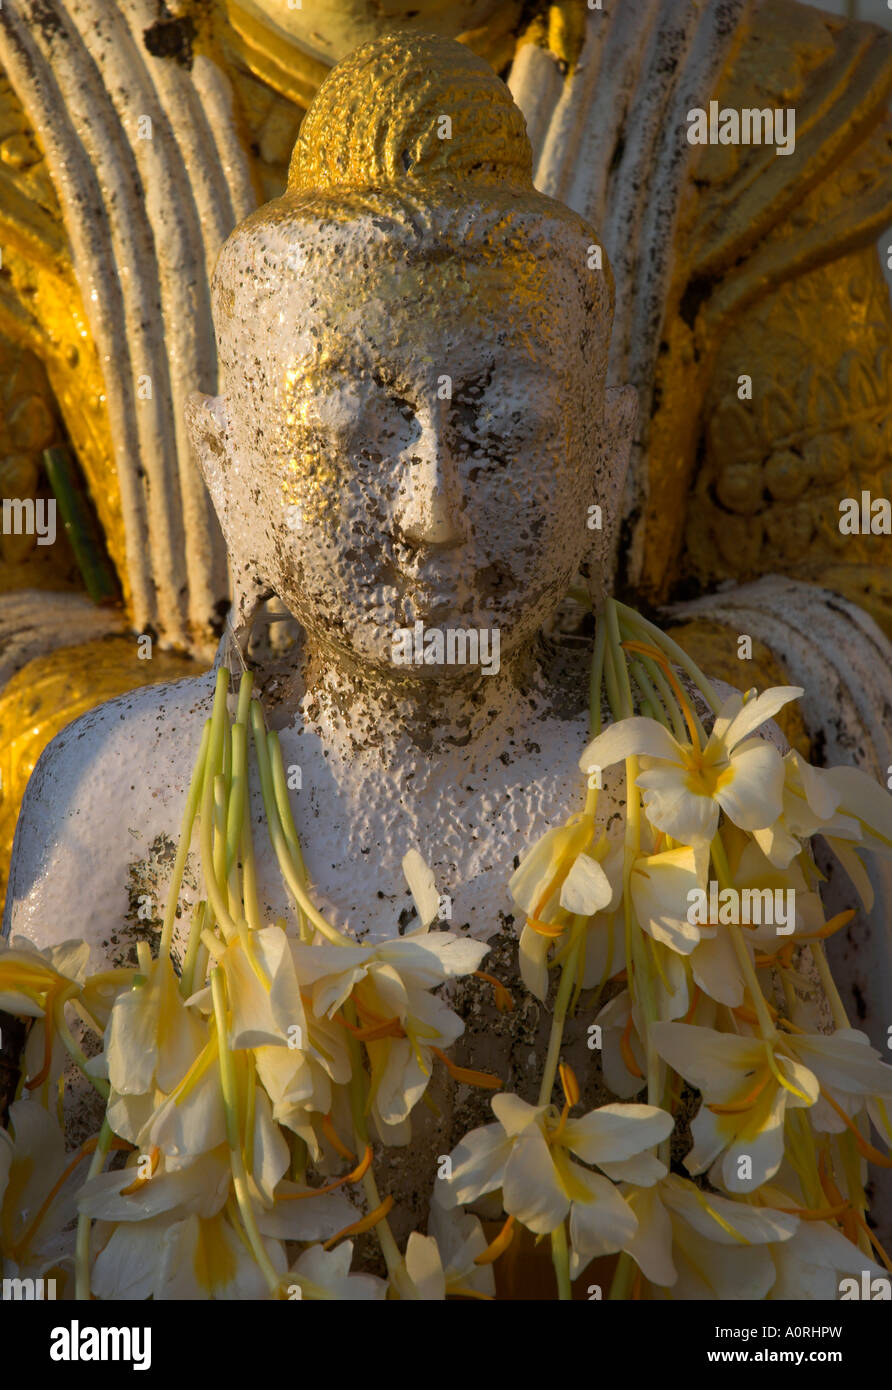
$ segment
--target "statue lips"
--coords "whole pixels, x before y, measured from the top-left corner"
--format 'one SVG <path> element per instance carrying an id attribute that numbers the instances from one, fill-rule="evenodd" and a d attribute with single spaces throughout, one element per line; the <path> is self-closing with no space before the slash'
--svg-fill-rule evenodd
<path id="1" fill-rule="evenodd" d="M 441 614 L 446 610 L 456 613 L 467 607 L 472 594 L 467 581 L 460 572 L 454 555 L 447 559 L 443 556 L 425 559 L 403 568 L 403 575 L 405 582 L 405 596 L 417 610 L 418 616 L 432 616 L 436 613 Z"/>

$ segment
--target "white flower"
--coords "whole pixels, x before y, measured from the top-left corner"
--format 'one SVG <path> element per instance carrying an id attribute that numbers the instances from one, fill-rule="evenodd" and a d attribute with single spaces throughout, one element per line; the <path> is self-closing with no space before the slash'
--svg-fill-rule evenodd
<path id="1" fill-rule="evenodd" d="M 314 1161 L 318 1161 L 322 1153 L 313 1119 L 332 1110 L 336 1087 L 349 1085 L 351 1071 L 346 1028 L 325 1018 L 319 1018 L 310 1011 L 307 1016 L 303 1047 L 261 1046 L 252 1050 L 258 1075 L 273 1104 L 273 1119 L 298 1134 L 307 1144 Z"/>
<path id="2" fill-rule="evenodd" d="M 601 864 L 612 890 L 610 900 L 589 919 L 582 941 L 580 960 L 580 969 L 583 988 L 595 988 L 625 968 L 625 934 L 623 917 L 620 908 L 622 904 L 624 847 L 621 841 L 607 848 Z"/>
<path id="3" fill-rule="evenodd" d="M 519 962 L 521 975 L 528 989 L 543 1002 L 548 991 L 547 958 L 549 949 L 563 934 L 574 915 L 591 917 L 603 910 L 616 910 L 612 905 L 621 886 L 621 858 L 618 878 L 611 879 L 600 861 L 609 853 L 606 837 L 602 837 L 593 855 L 589 853 L 594 835 L 594 817 L 583 812 L 570 817 L 566 823 L 546 831 L 524 856 L 509 882 L 509 894 L 527 918 L 520 935 Z"/>
<path id="4" fill-rule="evenodd" d="M 384 1142 L 407 1142 L 401 1127 L 429 1084 L 433 1048 L 445 1049 L 464 1031 L 461 1019 L 430 991 L 448 979 L 474 972 L 489 949 L 486 944 L 448 932 L 415 933 L 410 936 L 369 947 L 313 946 L 291 943 L 300 983 L 310 989 L 313 1011 L 318 1018 L 339 1016 L 366 1048 L 371 1072 L 371 1112 Z M 339 1013 L 349 999 L 356 1012 L 356 1025 Z"/>
<path id="5" fill-rule="evenodd" d="M 688 920 L 691 892 L 705 887 L 708 867 L 708 851 L 705 845 L 695 848 L 683 846 L 639 857 L 633 862 L 630 879 L 630 890 L 636 917 L 641 928 L 655 940 L 682 955 L 689 955 L 700 942 L 701 929 Z"/>
<path id="6" fill-rule="evenodd" d="M 220 1300 L 233 1301 L 266 1299 L 269 1294 L 265 1278 L 242 1234 L 233 1227 L 224 1210 L 207 1219 L 194 1214 L 173 1221 L 168 1213 L 143 1221 L 117 1224 L 95 1258 L 91 1275 L 91 1291 L 102 1300 Z M 263 1239 L 263 1246 L 275 1272 L 284 1274 L 287 1264 L 283 1246 L 276 1240 Z"/>
<path id="7" fill-rule="evenodd" d="M 736 692 L 723 703 L 705 748 L 679 742 L 658 721 L 638 716 L 620 721 L 603 732 L 587 747 L 579 763 L 584 771 L 594 764 L 605 768 L 631 756 L 641 756 L 643 770 L 636 783 L 643 789 L 647 817 L 652 825 L 684 845 L 694 846 L 714 839 L 721 809 L 737 826 L 750 831 L 772 824 L 781 813 L 784 776 L 783 762 L 776 748 L 761 738 L 748 737 L 789 701 L 805 692 L 799 687 L 776 687 L 745 700 Z"/>
<path id="8" fill-rule="evenodd" d="M 347 1301 L 380 1301 L 387 1297 L 387 1283 L 380 1278 L 367 1274 L 352 1274 L 350 1270 L 353 1248 L 353 1241 L 343 1241 L 333 1250 L 327 1251 L 320 1245 L 313 1245 L 300 1256 L 293 1269 L 282 1281 L 286 1289 L 293 1284 L 299 1286 L 303 1299 Z"/>
<path id="9" fill-rule="evenodd" d="M 417 849 L 411 848 L 404 856 L 402 862 L 403 873 L 411 893 L 422 929 L 426 930 L 439 915 L 439 895 L 437 891 L 433 872 Z"/>
<path id="10" fill-rule="evenodd" d="M 848 1127 L 840 1111 L 853 1120 L 865 1106 L 888 1143 L 892 1143 L 889 1115 L 892 1111 L 892 1066 L 883 1062 L 864 1033 L 850 1028 L 840 1028 L 831 1035 L 795 1033 L 786 1040 L 789 1048 L 816 1077 L 824 1093 L 815 1104 L 808 1117 L 816 1130 L 841 1134 Z"/>
<path id="11" fill-rule="evenodd" d="M 75 1214 L 76 1184 L 63 1180 L 69 1168 L 73 1174 L 77 1166 L 77 1157 L 66 1153 L 63 1135 L 56 1121 L 37 1100 L 29 1099 L 13 1102 L 9 1109 L 10 1133 L 0 1128 L 0 1257 L 5 1274 L 14 1263 L 20 1278 L 24 1273 L 39 1276 L 65 1254 L 71 1253 L 63 1232 Z"/>
<path id="12" fill-rule="evenodd" d="M 776 1279 L 769 1295 L 771 1301 L 838 1301 L 841 1295 L 840 1284 L 844 1277 L 855 1278 L 860 1285 L 864 1271 L 870 1280 L 878 1277 L 885 1282 L 889 1280 L 889 1274 L 827 1222 L 801 1221 L 792 1239 L 771 1247 L 776 1271 Z"/>
<path id="13" fill-rule="evenodd" d="M 200 1054 L 207 1032 L 205 1025 L 187 1006 L 180 993 L 176 976 L 168 955 L 152 962 L 147 972 L 137 977 L 131 988 L 120 993 L 112 1008 L 106 1035 L 106 1052 L 109 1080 L 114 1091 L 120 1096 L 143 1096 L 156 1090 L 171 1092 Z"/>
<path id="14" fill-rule="evenodd" d="M 720 1170 L 724 1186 L 731 1192 L 749 1193 L 776 1174 L 784 1156 L 784 1116 L 786 1107 L 813 1106 L 819 1095 L 816 1076 L 788 1053 L 793 1039 L 779 1035 L 769 1044 L 758 1037 L 737 1035 L 682 1023 L 660 1022 L 651 1026 L 651 1036 L 659 1053 L 677 1072 L 701 1091 L 703 1102 L 690 1127 L 695 1145 L 684 1161 L 689 1173 L 702 1173 L 723 1154 Z"/>
<path id="15" fill-rule="evenodd" d="M 597 1015 L 596 1022 L 601 1027 L 601 1060 L 604 1079 L 610 1091 L 615 1095 L 625 1099 L 638 1093 L 646 1083 L 646 1059 L 632 1008 L 628 990 L 624 990 L 606 1003 Z"/>
<path id="16" fill-rule="evenodd" d="M 701 1190 L 689 1180 L 670 1174 L 649 1188 L 623 1187 L 624 1196 L 637 1217 L 638 1229 L 626 1248 L 650 1283 L 670 1290 L 672 1300 L 729 1299 L 764 1299 L 775 1281 L 775 1266 L 768 1245 L 791 1240 L 799 1224 L 796 1216 L 735 1201 Z"/>
<path id="17" fill-rule="evenodd" d="M 785 774 L 782 813 L 772 825 L 758 831 L 754 836 L 772 861 L 783 868 L 801 849 L 800 841 L 819 833 L 831 840 L 861 841 L 864 847 L 888 855 L 892 849 L 892 799 L 873 777 L 858 768 L 842 766 L 824 769 L 813 767 L 793 749 L 784 759 Z"/>
<path id="18" fill-rule="evenodd" d="M 232 1018 L 230 1046 L 234 1049 L 274 1046 L 287 1047 L 295 1037 L 301 1047 L 307 1036 L 307 1024 L 289 939 L 279 926 L 270 926 L 250 933 L 249 942 L 254 962 L 247 956 L 240 940 L 235 938 L 220 958 L 219 963 L 225 977 Z"/>
<path id="19" fill-rule="evenodd" d="M 774 823 L 754 831 L 754 838 L 774 865 L 785 868 L 800 851 L 802 839 L 820 834 L 838 857 L 867 909 L 872 908 L 874 895 L 870 880 L 857 852 L 863 848 L 887 857 L 892 853 L 892 797 L 872 776 L 854 767 L 815 768 L 793 750 L 784 759 L 785 774 L 782 812 Z"/>
<path id="20" fill-rule="evenodd" d="M 21 1017 L 43 1018 L 45 1012 L 51 1012 L 54 1001 L 60 994 L 82 984 L 90 954 L 88 943 L 74 939 L 40 951 L 26 938 L 18 936 L 10 942 L 0 936 L 0 1009 Z"/>
<path id="21" fill-rule="evenodd" d="M 570 1214 L 571 1272 L 573 1278 L 597 1255 L 615 1252 L 631 1239 L 637 1223 L 614 1183 L 571 1160 L 571 1152 L 588 1164 L 596 1165 L 611 1178 L 650 1184 L 665 1174 L 665 1166 L 646 1150 L 664 1140 L 674 1127 L 671 1115 L 650 1105 L 610 1104 L 573 1121 L 552 1106 L 535 1107 L 504 1092 L 491 1100 L 499 1123 L 474 1130 L 452 1152 L 452 1177 L 441 1181 L 434 1198 L 442 1204 L 472 1202 L 485 1193 L 501 1187 L 504 1209 L 537 1235 L 553 1232 Z"/>
<path id="22" fill-rule="evenodd" d="M 491 1264 L 476 1265 L 475 1260 L 487 1250 L 487 1242 L 479 1218 L 456 1208 L 448 1210 L 434 1202 L 430 1208 L 427 1237 L 415 1231 L 408 1238 L 405 1260 L 407 1272 L 421 1301 L 441 1301 L 449 1295 L 456 1296 L 491 1298 L 495 1292 L 495 1279 Z"/>

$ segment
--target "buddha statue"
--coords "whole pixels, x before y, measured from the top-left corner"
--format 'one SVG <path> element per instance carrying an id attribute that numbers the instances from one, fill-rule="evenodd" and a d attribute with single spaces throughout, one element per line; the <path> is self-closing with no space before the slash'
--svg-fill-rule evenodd
<path id="1" fill-rule="evenodd" d="M 0 24 L 0 166 L 3 273 L 0 277 L 0 476 L 3 494 L 26 498 L 49 492 L 40 451 L 65 439 L 110 560 L 120 606 L 93 606 L 62 529 L 53 549 L 13 535 L 0 540 L 0 885 L 25 784 L 43 746 L 80 712 L 131 687 L 205 669 L 232 596 L 220 529 L 191 458 L 182 405 L 188 385 L 217 390 L 208 278 L 223 238 L 262 199 L 282 192 L 295 133 L 326 72 L 355 42 L 386 30 L 455 35 L 505 77 L 529 125 L 536 188 L 562 200 L 598 227 L 616 277 L 617 316 L 610 362 L 611 384 L 633 384 L 640 402 L 623 508 L 619 562 L 625 589 L 652 604 L 674 600 L 685 643 L 699 659 L 739 687 L 791 678 L 813 690 L 802 705 L 809 736 L 830 756 L 857 756 L 876 776 L 892 762 L 883 728 L 884 693 L 876 676 L 889 662 L 888 578 L 881 535 L 840 535 L 840 500 L 883 491 L 890 394 L 884 348 L 891 315 L 874 243 L 884 223 L 890 36 L 788 0 L 679 6 L 674 0 L 631 0 L 597 9 L 570 0 L 530 5 L 486 0 L 443 6 L 440 0 L 292 7 L 283 0 L 179 0 L 159 17 L 143 0 L 122 0 L 110 11 L 53 0 L 51 25 L 21 0 Z M 720 107 L 794 106 L 800 112 L 796 148 L 783 160 L 763 148 L 687 143 L 685 113 L 716 100 Z M 852 959 L 850 988 L 869 998 L 872 974 Z M 87 570 L 98 565 L 97 541 L 79 536 Z M 752 380 L 752 399 L 737 396 L 742 375 Z M 740 655 L 740 634 L 751 638 L 752 656 Z M 801 722 L 786 731 L 805 746 Z"/>
<path id="2" fill-rule="evenodd" d="M 486 938 L 501 924 L 516 845 L 567 814 L 580 786 L 577 763 L 588 733 L 587 647 L 550 645 L 540 637 L 581 565 L 587 566 L 595 600 L 607 590 L 635 412 L 634 393 L 605 385 L 613 295 L 610 267 L 594 265 L 597 234 L 575 213 L 533 190 L 524 118 L 484 61 L 447 39 L 376 41 L 337 66 L 308 115 L 294 151 L 287 192 L 238 225 L 222 249 L 213 280 L 213 308 L 223 380 L 221 396 L 192 395 L 187 411 L 195 452 L 226 539 L 235 588 L 232 622 L 219 654 L 239 674 L 257 605 L 272 592 L 299 623 L 303 638 L 281 660 L 251 663 L 292 776 L 298 827 L 313 888 L 332 920 L 363 937 L 393 934 L 410 901 L 400 866 L 408 849 L 420 849 L 460 926 Z M 98 708 L 53 742 L 31 783 L 18 828 L 7 924 L 43 945 L 52 921 L 65 936 L 83 935 L 109 959 L 121 960 L 132 942 L 119 928 L 143 894 L 158 905 L 167 853 L 213 689 L 215 673 L 135 692 Z M 273 859 L 260 856 L 261 906 L 272 921 L 290 911 Z M 89 893 L 71 893 L 72 875 L 91 884 Z"/>
<path id="3" fill-rule="evenodd" d="M 482 59 L 446 38 L 389 36 L 363 46 L 333 69 L 300 127 L 284 194 L 241 221 L 222 247 L 211 286 L 221 393 L 189 395 L 186 412 L 192 446 L 227 547 L 234 599 L 215 664 L 252 679 L 278 738 L 312 898 L 329 922 L 363 942 L 391 941 L 413 920 L 413 894 L 403 874 L 407 853 L 420 852 L 451 931 L 489 943 L 515 939 L 509 881 L 523 851 L 579 809 L 581 756 L 590 736 L 588 642 L 562 639 L 555 617 L 571 583 L 581 574 L 597 607 L 615 584 L 627 468 L 637 423 L 637 392 L 608 382 L 615 285 L 596 230 L 577 213 L 535 189 L 525 123 L 509 92 Z M 4 929 L 45 947 L 80 936 L 112 967 L 133 959 L 139 944 L 157 942 L 178 825 L 216 684 L 215 672 L 138 689 L 89 712 L 52 740 L 29 783 L 16 832 Z M 255 836 L 258 911 L 263 921 L 294 923 L 294 909 L 270 842 Z M 516 1079 L 540 1043 L 539 1021 L 525 1011 L 489 1044 Z M 419 1180 L 444 1142 L 442 1124 L 435 1139 L 421 1135 L 393 1184 L 417 1220 Z M 273 598 L 300 627 L 295 643 L 276 649 L 253 641 L 257 612 Z M 622 806 L 621 779 L 607 776 L 598 810 L 605 826 Z M 203 896 L 195 853 L 185 862 L 184 907 Z M 611 1096 L 593 1066 L 581 1085 L 589 1104 Z M 262 822 L 262 787 L 251 781 L 251 822 Z M 175 929 L 172 958 L 182 964 L 185 942 Z M 585 1035 L 567 1042 L 586 1054 Z"/>
<path id="4" fill-rule="evenodd" d="M 505 78 L 529 126 L 534 184 L 596 225 L 615 276 L 616 309 L 607 380 L 637 390 L 638 416 L 619 523 L 611 522 L 621 589 L 640 602 L 672 605 L 681 640 L 699 661 L 740 689 L 790 680 L 806 687 L 801 717 L 782 712 L 787 735 L 832 760 L 856 760 L 877 777 L 892 763 L 885 718 L 890 622 L 884 537 L 839 531 L 842 500 L 887 494 L 889 297 L 874 246 L 887 214 L 889 36 L 874 26 L 831 16 L 792 0 L 726 1 L 683 7 L 674 0 L 627 0 L 621 5 L 422 0 L 293 8 L 282 0 L 179 0 L 160 15 L 142 0 L 120 0 L 112 9 L 53 0 L 51 25 L 35 0 L 19 0 L 0 25 L 0 222 L 4 252 L 0 289 L 0 492 L 27 500 L 50 495 L 42 450 L 66 443 L 70 470 L 96 526 L 66 525 L 52 548 L 20 536 L 0 537 L 0 889 L 25 784 L 43 747 L 80 713 L 130 688 L 201 673 L 210 661 L 233 593 L 220 526 L 193 461 L 183 413 L 187 389 L 218 390 L 209 283 L 218 250 L 234 224 L 284 188 L 293 140 L 320 83 L 353 43 L 386 30 L 457 37 Z M 686 115 L 715 101 L 722 108 L 796 108 L 796 147 L 782 160 L 766 147 L 689 143 Z M 888 1017 L 890 1005 L 870 942 L 887 940 L 889 887 L 871 870 L 878 903 L 836 962 L 841 987 L 857 1018 Z M 83 587 L 103 565 L 120 602 L 95 607 Z"/>
<path id="5" fill-rule="evenodd" d="M 635 413 L 634 392 L 605 386 L 614 290 L 609 265 L 595 263 L 596 233 L 576 213 L 534 191 L 524 121 L 505 87 L 480 58 L 450 40 L 374 41 L 337 66 L 311 109 L 294 150 L 287 192 L 239 224 L 221 250 L 213 281 L 213 310 L 223 379 L 220 396 L 192 394 L 187 411 L 194 449 L 227 542 L 236 598 L 218 657 L 238 677 L 250 668 L 270 724 L 277 729 L 313 900 L 332 923 L 369 943 L 397 936 L 415 916 L 402 861 L 414 849 L 430 867 L 446 926 L 484 941 L 516 942 L 507 887 L 521 849 L 577 809 L 582 781 L 577 763 L 589 736 L 588 643 L 562 643 L 542 636 L 581 565 L 588 569 L 595 602 L 607 591 Z M 79 935 L 113 968 L 130 960 L 139 941 L 156 943 L 168 889 L 173 842 L 216 681 L 211 673 L 137 690 L 96 708 L 52 741 L 29 785 L 16 836 L 5 927 L 41 946 Z M 294 922 L 294 908 L 268 837 L 255 833 L 259 907 L 264 920 Z M 277 656 L 251 643 L 255 612 L 271 593 L 300 624 L 300 641 Z M 405 1213 L 418 1221 L 432 1145 L 447 1141 L 417 1141 L 395 1181 Z M 503 1070 L 531 1027 L 525 1010 L 519 1034 L 503 1028 L 483 1054 Z M 186 868 L 183 907 L 202 895 L 196 843 Z M 254 783 L 251 820 L 262 819 L 261 787 Z M 177 926 L 172 955 L 182 964 L 185 942 Z M 438 1097 L 448 1119 L 454 1097 Z"/>

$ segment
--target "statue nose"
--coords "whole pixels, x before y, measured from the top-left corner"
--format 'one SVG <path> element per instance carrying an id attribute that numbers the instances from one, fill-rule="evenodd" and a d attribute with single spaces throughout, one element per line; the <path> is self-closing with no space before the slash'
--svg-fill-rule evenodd
<path id="1" fill-rule="evenodd" d="M 464 537 L 457 519 L 458 493 L 454 463 L 444 439 L 441 421 L 432 421 L 425 427 L 410 456 L 405 474 L 398 521 L 402 534 L 411 544 L 444 548 L 460 544 Z"/>

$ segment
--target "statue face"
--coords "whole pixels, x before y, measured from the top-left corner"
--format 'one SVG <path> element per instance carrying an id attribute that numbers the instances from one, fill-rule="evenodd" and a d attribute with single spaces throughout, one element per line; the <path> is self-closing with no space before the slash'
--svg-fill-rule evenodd
<path id="1" fill-rule="evenodd" d="M 316 641 L 383 668 L 394 667 L 394 631 L 412 628 L 498 630 L 501 658 L 532 638 L 565 592 L 593 535 L 587 528 L 589 504 L 598 500 L 599 432 L 603 416 L 603 346 L 583 347 L 594 336 L 574 316 L 573 274 L 529 256 L 486 265 L 455 257 L 409 262 L 406 256 L 367 258 L 342 256 L 337 277 L 300 274 L 243 309 L 240 297 L 220 348 L 226 374 L 224 465 L 210 481 L 234 558 L 247 557 Z M 468 666 L 414 666 L 415 674 L 442 680 L 467 674 Z"/>

